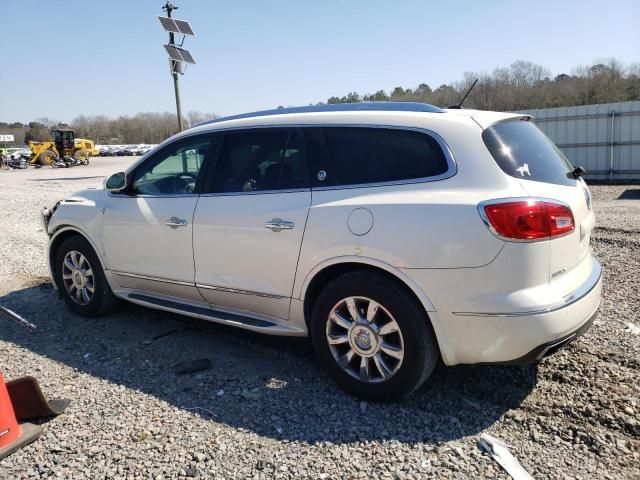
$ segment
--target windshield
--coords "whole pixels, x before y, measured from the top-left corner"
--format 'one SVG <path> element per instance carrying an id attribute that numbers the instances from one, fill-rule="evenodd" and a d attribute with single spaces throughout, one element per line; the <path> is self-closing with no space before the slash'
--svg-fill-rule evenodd
<path id="1" fill-rule="evenodd" d="M 574 169 L 571 163 L 551 140 L 535 125 L 531 121 L 514 120 L 499 123 L 491 126 L 484 131 L 482 135 L 485 144 L 495 160 L 505 173 L 515 178 L 570 186 L 576 186 L 576 180 L 568 175 Z"/>

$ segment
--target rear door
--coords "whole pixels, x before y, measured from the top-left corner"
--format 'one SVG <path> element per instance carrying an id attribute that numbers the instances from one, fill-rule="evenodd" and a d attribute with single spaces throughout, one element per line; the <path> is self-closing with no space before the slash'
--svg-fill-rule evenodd
<path id="1" fill-rule="evenodd" d="M 502 170 L 509 175 L 516 178 L 529 195 L 558 201 L 567 204 L 570 208 L 574 217 L 575 231 L 565 236 L 550 240 L 550 260 L 549 271 L 550 281 L 557 279 L 579 266 L 589 251 L 590 236 L 595 223 L 595 219 L 592 209 L 589 189 L 583 180 L 574 178 L 571 173 L 574 167 L 549 138 L 536 127 L 531 121 L 517 119 L 493 124 L 482 133 L 485 143 Z"/>
<path id="2" fill-rule="evenodd" d="M 224 133 L 216 159 L 215 173 L 208 180 L 195 212 L 193 237 L 196 285 L 205 299 L 211 304 L 287 319 L 300 249 L 311 200 L 307 168 L 300 146 L 298 129 L 286 128 L 257 128 Z"/>

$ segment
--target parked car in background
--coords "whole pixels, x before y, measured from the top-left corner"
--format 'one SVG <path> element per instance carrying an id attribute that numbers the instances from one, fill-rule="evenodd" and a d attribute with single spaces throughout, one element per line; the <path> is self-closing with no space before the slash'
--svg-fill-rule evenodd
<path id="1" fill-rule="evenodd" d="M 18 147 L 20 148 L 11 148 L 7 149 L 8 151 L 7 157 L 13 160 L 26 159 L 30 158 L 31 157 L 31 153 L 30 149 L 22 147 Z"/>
<path id="2" fill-rule="evenodd" d="M 100 151 L 99 156 L 103 157 L 107 157 L 112 155 L 112 153 L 113 147 L 109 145 L 101 145 L 100 147 Z"/>
<path id="3" fill-rule="evenodd" d="M 148 145 L 143 149 L 142 154 L 143 155 L 154 149 L 157 145 Z"/>
<path id="4" fill-rule="evenodd" d="M 274 110 L 214 120 L 171 137 L 125 171 L 109 176 L 103 189 L 80 191 L 43 213 L 49 240 L 48 261 L 54 284 L 73 312 L 92 317 L 114 309 L 120 298 L 137 304 L 274 335 L 310 336 L 321 365 L 343 389 L 360 397 L 377 400 L 396 399 L 415 390 L 428 379 L 440 358 L 446 365 L 536 362 L 574 340 L 591 325 L 600 304 L 601 268 L 588 247 L 595 221 L 588 187 L 574 167 L 526 115 L 459 109 L 442 109 L 426 104 L 375 102 Z"/>
<path id="5" fill-rule="evenodd" d="M 138 156 L 140 156 L 145 152 L 146 146 L 147 145 L 141 144 L 132 148 L 132 154 Z"/>

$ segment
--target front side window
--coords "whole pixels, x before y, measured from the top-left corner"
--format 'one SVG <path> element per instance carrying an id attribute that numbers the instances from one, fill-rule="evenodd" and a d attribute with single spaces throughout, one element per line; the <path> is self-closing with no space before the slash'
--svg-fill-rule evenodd
<path id="1" fill-rule="evenodd" d="M 501 169 L 507 174 L 515 178 L 570 186 L 576 186 L 576 180 L 568 174 L 574 169 L 571 164 L 551 140 L 530 121 L 512 120 L 498 123 L 486 129 L 482 135 L 485 145 Z"/>
<path id="2" fill-rule="evenodd" d="M 164 195 L 190 194 L 195 192 L 197 178 L 210 145 L 210 139 L 201 139 L 184 142 L 178 142 L 163 149 L 135 170 L 129 190 L 133 194 Z"/>
<path id="3" fill-rule="evenodd" d="M 321 129 L 312 128 L 304 131 L 309 147 L 309 157 L 315 163 L 311 175 L 315 186 L 350 185 L 378 183 L 427 178 L 445 174 L 449 168 L 446 156 L 438 142 L 431 136 L 418 131 L 384 128 L 350 127 L 325 127 Z"/>
<path id="4" fill-rule="evenodd" d="M 217 162 L 212 189 L 213 193 L 242 193 L 303 188 L 308 187 L 308 177 L 299 146 L 295 130 L 285 129 L 255 129 L 244 131 L 225 133 Z"/>

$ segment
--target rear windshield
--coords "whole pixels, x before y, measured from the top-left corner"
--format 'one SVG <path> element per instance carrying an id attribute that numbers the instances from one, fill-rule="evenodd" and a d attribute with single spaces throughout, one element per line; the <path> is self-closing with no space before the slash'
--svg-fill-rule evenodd
<path id="1" fill-rule="evenodd" d="M 572 165 L 550 139 L 530 121 L 515 120 L 496 124 L 486 129 L 482 135 L 485 144 L 500 168 L 507 174 L 516 178 L 562 185 L 575 186 L 576 180 L 568 175 L 573 169 Z"/>

